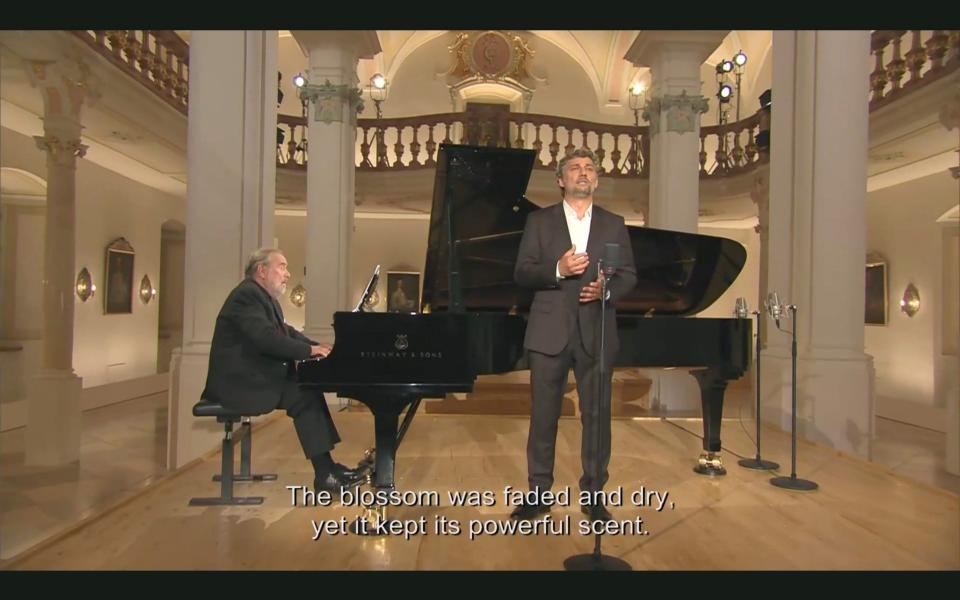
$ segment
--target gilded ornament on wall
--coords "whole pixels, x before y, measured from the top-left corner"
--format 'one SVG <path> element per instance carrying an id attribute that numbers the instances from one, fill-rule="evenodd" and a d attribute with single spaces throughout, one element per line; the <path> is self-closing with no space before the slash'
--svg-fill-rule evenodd
<path id="1" fill-rule="evenodd" d="M 454 56 L 454 64 L 448 74 L 464 79 L 475 78 L 483 80 L 497 80 L 512 79 L 518 81 L 530 78 L 527 68 L 529 59 L 534 53 L 519 35 L 490 30 L 482 32 L 463 32 L 459 34 L 453 44 L 449 49 Z"/>

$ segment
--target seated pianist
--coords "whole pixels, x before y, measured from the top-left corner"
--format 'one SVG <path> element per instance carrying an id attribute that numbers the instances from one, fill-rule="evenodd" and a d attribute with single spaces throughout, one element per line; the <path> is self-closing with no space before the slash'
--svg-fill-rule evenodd
<path id="1" fill-rule="evenodd" d="M 285 323 L 278 299 L 284 294 L 290 276 L 284 254 L 278 249 L 262 248 L 251 254 L 246 266 L 244 279 L 228 295 L 217 317 L 210 354 L 208 374 L 203 397 L 244 415 L 261 415 L 282 407 L 292 419 L 305 456 L 312 461 L 315 473 L 314 491 L 327 491 L 337 498 L 341 488 L 350 488 L 360 483 L 362 474 L 334 461 L 330 453 L 340 439 L 323 394 L 301 386 L 296 379 L 296 362 L 313 357 L 326 357 L 332 349 L 331 345 L 313 341 Z"/>

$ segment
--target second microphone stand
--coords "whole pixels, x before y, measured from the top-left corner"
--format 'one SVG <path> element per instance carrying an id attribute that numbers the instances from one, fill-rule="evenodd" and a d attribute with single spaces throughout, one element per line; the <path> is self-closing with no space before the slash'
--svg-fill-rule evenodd
<path id="1" fill-rule="evenodd" d="M 594 429 L 594 450 L 595 454 L 593 480 L 595 484 L 599 481 L 601 469 L 600 450 L 601 446 L 600 439 L 603 428 L 600 419 L 609 419 L 610 408 L 605 393 L 606 374 L 604 357 L 605 351 L 605 323 L 607 300 L 607 286 L 609 278 L 613 273 L 604 272 L 602 262 L 598 270 L 601 277 L 601 305 L 599 366 L 599 400 L 594 404 L 595 408 Z M 601 555 L 601 535 L 598 530 L 595 534 L 595 543 L 593 552 L 589 554 L 582 554 L 569 557 L 564 562 L 565 570 L 626 571 L 632 570 L 631 566 L 624 560 L 614 557 Z M 591 507 L 597 504 L 598 499 L 594 498 Z M 594 514 L 590 514 L 591 520 Z"/>
<path id="2" fill-rule="evenodd" d="M 792 419 L 791 440 L 792 444 L 791 473 L 790 477 L 780 476 L 771 478 L 770 483 L 777 487 L 798 491 L 811 491 L 818 488 L 818 484 L 812 481 L 798 478 L 796 474 L 797 440 L 797 333 L 798 326 L 796 318 L 797 306 L 792 304 L 785 307 L 791 312 L 792 328 L 792 345 L 791 349 L 792 361 Z"/>
<path id="3" fill-rule="evenodd" d="M 745 468 L 760 470 L 774 470 L 779 469 L 780 465 L 772 461 L 761 459 L 761 396 L 760 365 L 761 343 L 762 339 L 761 332 L 762 313 L 758 311 L 751 311 L 756 318 L 756 356 L 755 360 L 756 380 L 756 410 L 755 414 L 756 422 L 756 455 L 754 459 L 745 458 L 738 461 L 739 465 Z"/>

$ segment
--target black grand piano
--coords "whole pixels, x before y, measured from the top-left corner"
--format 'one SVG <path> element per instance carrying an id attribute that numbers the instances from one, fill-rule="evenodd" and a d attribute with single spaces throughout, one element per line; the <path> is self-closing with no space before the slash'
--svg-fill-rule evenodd
<path id="1" fill-rule="evenodd" d="M 444 398 L 448 393 L 471 391 L 477 375 L 500 373 L 527 368 L 522 345 L 532 291 L 521 289 L 513 281 L 514 266 L 526 216 L 539 208 L 524 197 L 535 156 L 532 150 L 441 145 L 438 155 L 420 314 L 337 312 L 334 316 L 335 348 L 326 359 L 301 362 L 299 371 L 300 382 L 365 403 L 374 414 L 376 447 L 372 459 L 374 485 L 379 489 L 393 489 L 396 451 L 423 398 Z M 638 278 L 638 287 L 618 304 L 618 326 L 621 348 L 614 366 L 690 367 L 701 388 L 704 438 L 703 451 L 694 470 L 707 474 L 722 474 L 720 430 L 724 392 L 728 381 L 742 376 L 751 357 L 752 322 L 745 318 L 682 318 L 708 307 L 730 286 L 744 265 L 746 254 L 743 245 L 728 239 L 640 227 L 629 227 Z M 406 409 L 402 425 L 399 416 Z"/>

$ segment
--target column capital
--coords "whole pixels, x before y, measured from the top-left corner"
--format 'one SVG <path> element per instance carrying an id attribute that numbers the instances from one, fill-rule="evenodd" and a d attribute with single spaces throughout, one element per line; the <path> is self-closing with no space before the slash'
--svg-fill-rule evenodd
<path id="1" fill-rule="evenodd" d="M 63 60 L 51 61 L 28 60 L 24 63 L 31 85 L 40 91 L 44 104 L 44 112 L 45 118 L 56 116 L 71 118 L 79 122 L 82 107 L 85 102 L 95 102 L 100 96 L 99 83 L 92 74 L 89 66 L 82 61 Z"/>
<path id="2" fill-rule="evenodd" d="M 666 111 L 666 131 L 681 133 L 695 131 L 699 122 L 699 115 L 708 111 L 708 103 L 705 97 L 701 95 L 687 95 L 686 90 L 682 90 L 680 94 L 668 94 L 652 97 L 648 102 L 642 115 L 650 124 L 650 132 L 651 136 L 658 134 L 660 129 L 660 116 Z"/>
<path id="3" fill-rule="evenodd" d="M 362 91 L 358 88 L 348 84 L 334 85 L 327 78 L 323 84 L 318 85 L 309 83 L 300 88 L 300 99 L 313 102 L 314 108 L 314 120 L 327 124 L 346 121 L 352 125 L 356 125 L 356 115 L 365 108 L 361 97 Z"/>
<path id="4" fill-rule="evenodd" d="M 88 146 L 81 143 L 80 138 L 66 139 L 62 139 L 56 136 L 55 135 L 34 136 L 37 147 L 47 153 L 48 157 L 52 159 L 54 163 L 60 166 L 74 166 L 76 158 L 82 158 L 85 154 Z"/>

